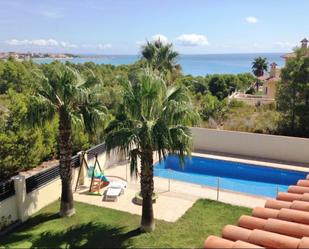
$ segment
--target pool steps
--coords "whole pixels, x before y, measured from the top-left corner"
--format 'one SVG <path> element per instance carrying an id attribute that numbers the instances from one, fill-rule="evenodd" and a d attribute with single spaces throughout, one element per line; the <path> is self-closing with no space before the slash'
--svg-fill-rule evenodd
<path id="1" fill-rule="evenodd" d="M 251 216 L 243 215 L 240 217 L 237 225 L 226 225 L 222 231 L 222 237 L 210 236 L 204 241 L 204 248 L 298 248 L 309 248 L 309 175 L 307 175 L 306 180 L 299 180 L 296 185 L 290 186 L 287 193 L 283 192 L 279 192 L 276 199 L 271 199 L 267 200 L 264 207 L 257 207 L 252 210 Z"/>

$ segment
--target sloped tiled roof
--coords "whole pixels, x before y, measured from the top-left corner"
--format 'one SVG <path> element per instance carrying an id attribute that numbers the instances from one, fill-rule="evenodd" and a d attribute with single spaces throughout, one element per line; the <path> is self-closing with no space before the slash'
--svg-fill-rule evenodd
<path id="1" fill-rule="evenodd" d="M 277 68 L 276 71 L 276 75 L 275 77 L 271 77 L 270 74 L 271 73 L 266 73 L 262 76 L 257 78 L 260 80 L 266 82 L 276 82 L 281 80 L 281 76 L 280 78 L 281 73 L 281 69 L 279 68 Z"/>
<path id="2" fill-rule="evenodd" d="M 288 53 L 282 56 L 282 58 L 296 58 L 296 53 L 294 52 L 290 53 Z"/>
<path id="3" fill-rule="evenodd" d="M 298 57 L 297 56 L 297 53 L 293 52 L 292 53 L 288 53 L 282 56 L 281 57 L 285 59 L 294 58 Z M 304 56 L 308 57 L 309 55 L 309 51 L 308 50 L 306 51 L 305 52 Z"/>
<path id="4" fill-rule="evenodd" d="M 245 215 L 241 216 L 237 226 L 233 225 L 228 225 L 223 228 L 222 233 L 222 237 L 210 236 L 205 240 L 204 248 L 298 248 L 309 248 L 309 174 L 306 179 L 297 181 L 297 185 L 290 186 L 287 193 L 283 192 L 279 192 L 276 199 L 267 200 L 264 207 L 257 207 L 253 209 L 251 216 Z"/>

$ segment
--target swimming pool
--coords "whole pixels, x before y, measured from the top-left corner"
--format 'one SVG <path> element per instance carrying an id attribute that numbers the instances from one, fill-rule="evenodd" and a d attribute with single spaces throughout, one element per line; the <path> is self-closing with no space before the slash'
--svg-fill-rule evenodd
<path id="1" fill-rule="evenodd" d="M 220 189 L 231 190 L 231 191 L 247 193 L 260 196 L 276 197 L 278 191 L 287 191 L 289 185 L 294 185 L 300 179 L 305 179 L 307 174 L 304 172 L 288 170 L 234 162 L 221 160 L 204 158 L 200 157 L 185 158 L 185 164 L 183 168 L 180 167 L 178 156 L 169 155 L 166 160 L 155 164 L 154 171 L 155 176 L 177 180 L 209 186 L 217 188 L 219 182 Z"/>

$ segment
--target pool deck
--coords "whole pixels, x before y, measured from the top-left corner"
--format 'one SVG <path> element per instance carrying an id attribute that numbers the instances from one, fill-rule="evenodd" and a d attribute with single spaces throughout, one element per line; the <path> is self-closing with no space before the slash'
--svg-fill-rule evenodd
<path id="1" fill-rule="evenodd" d="M 159 197 L 154 205 L 154 215 L 156 219 L 163 220 L 170 222 L 174 222 L 180 218 L 197 200 L 202 198 L 206 199 L 217 200 L 224 203 L 252 208 L 258 206 L 264 206 L 266 200 L 271 198 L 263 197 L 223 190 L 218 190 L 215 188 L 174 180 L 157 177 L 154 177 L 155 192 L 158 193 Z M 80 191 L 74 194 L 75 200 L 86 203 L 140 215 L 141 213 L 141 207 L 133 203 L 133 198 L 140 188 L 139 179 L 131 179 L 129 170 L 130 170 L 129 164 L 126 162 L 124 163 L 120 163 L 112 167 L 104 170 L 107 176 L 116 176 L 127 180 L 128 184 L 124 194 L 120 196 L 118 202 L 107 202 L 103 200 L 103 196 L 88 195 L 84 193 L 86 189 L 81 187 Z M 261 161 L 227 156 L 212 154 L 194 153 L 191 155 L 207 158 L 223 160 L 251 164 L 297 171 L 309 172 L 309 168 L 304 167 L 297 165 L 284 164 L 266 161 Z M 89 186 L 87 183 L 84 185 Z M 103 195 L 103 189 L 101 193 Z"/>
<path id="2" fill-rule="evenodd" d="M 252 208 L 258 206 L 264 206 L 266 200 L 271 198 L 257 196 L 229 191 L 219 190 L 206 186 L 157 177 L 154 177 L 154 181 L 155 191 L 159 197 L 154 205 L 154 215 L 156 219 L 163 220 L 170 222 L 176 222 L 199 198 L 215 200 L 225 203 Z M 130 170 L 128 162 L 123 162 L 105 170 L 106 176 L 116 176 L 127 180 L 128 184 L 124 194 L 120 196 L 118 202 L 108 202 L 103 200 L 103 196 L 85 195 L 86 188 L 81 187 L 79 191 L 74 194 L 74 200 L 103 207 L 110 208 L 135 214 L 141 215 L 141 207 L 133 203 L 133 198 L 140 188 L 139 179 L 131 179 L 129 170 Z M 197 153 L 192 154 L 193 156 L 237 162 L 264 166 L 283 169 L 301 171 L 309 173 L 309 168 L 298 165 L 283 164 L 276 162 L 263 161 L 250 159 L 213 154 Z M 104 189 L 100 192 L 103 195 Z M 84 185 L 89 186 L 89 182 Z"/>

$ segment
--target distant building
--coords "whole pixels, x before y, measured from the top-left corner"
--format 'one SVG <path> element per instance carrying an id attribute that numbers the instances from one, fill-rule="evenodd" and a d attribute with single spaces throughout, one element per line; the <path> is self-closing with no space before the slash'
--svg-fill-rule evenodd
<path id="1" fill-rule="evenodd" d="M 228 98 L 232 99 L 236 99 L 245 102 L 250 105 L 267 104 L 274 102 L 276 97 L 278 83 L 281 79 L 280 75 L 281 73 L 281 69 L 276 67 L 278 66 L 274 61 L 271 65 L 270 63 L 270 69 L 269 73 L 264 74 L 261 78 L 260 76 L 259 79 L 263 84 L 263 95 L 254 95 L 246 94 L 238 92 L 234 93 L 233 95 Z M 304 55 L 309 57 L 309 52 L 308 45 L 309 41 L 306 38 L 301 41 L 301 44 L 300 49 L 304 50 Z M 289 59 L 294 58 L 297 56 L 296 52 L 291 52 L 293 53 L 288 53 L 282 56 L 282 58 L 284 58 L 286 62 L 287 63 Z"/>
<path id="2" fill-rule="evenodd" d="M 309 42 L 305 37 L 301 42 L 301 46 L 300 48 L 304 50 L 307 50 L 306 53 L 307 56 L 309 56 L 308 44 Z M 296 58 L 296 53 L 294 52 L 290 53 L 288 53 L 282 56 L 282 59 L 283 57 L 286 61 L 286 62 L 291 58 Z"/>
<path id="3" fill-rule="evenodd" d="M 67 59 L 75 57 L 73 56 L 75 55 L 67 54 L 62 54 L 44 53 L 33 53 L 29 52 L 25 53 L 21 52 L 0 52 L 0 59 L 6 60 L 10 58 L 13 58 L 20 61 L 25 60 L 30 60 L 33 58 L 43 58 L 62 59 Z"/>
<path id="4" fill-rule="evenodd" d="M 281 80 L 280 75 L 281 70 L 278 67 L 277 69 L 277 65 L 274 61 L 270 66 L 271 66 L 270 71 L 268 77 L 263 80 L 263 92 L 264 96 L 271 99 L 275 99 L 276 95 L 277 85 L 277 83 Z"/>
<path id="5" fill-rule="evenodd" d="M 277 68 L 277 64 L 274 62 L 269 66 L 271 66 L 269 75 L 263 79 L 262 78 L 263 84 L 263 94 L 268 98 L 275 99 L 277 90 L 277 84 L 281 79 L 280 75 L 281 71 L 281 70 Z M 300 49 L 304 50 L 306 56 L 309 56 L 308 44 L 309 42 L 305 37 L 301 42 L 301 45 Z M 283 58 L 287 61 L 292 58 L 296 58 L 297 54 L 294 52 L 283 55 L 282 58 Z"/>

